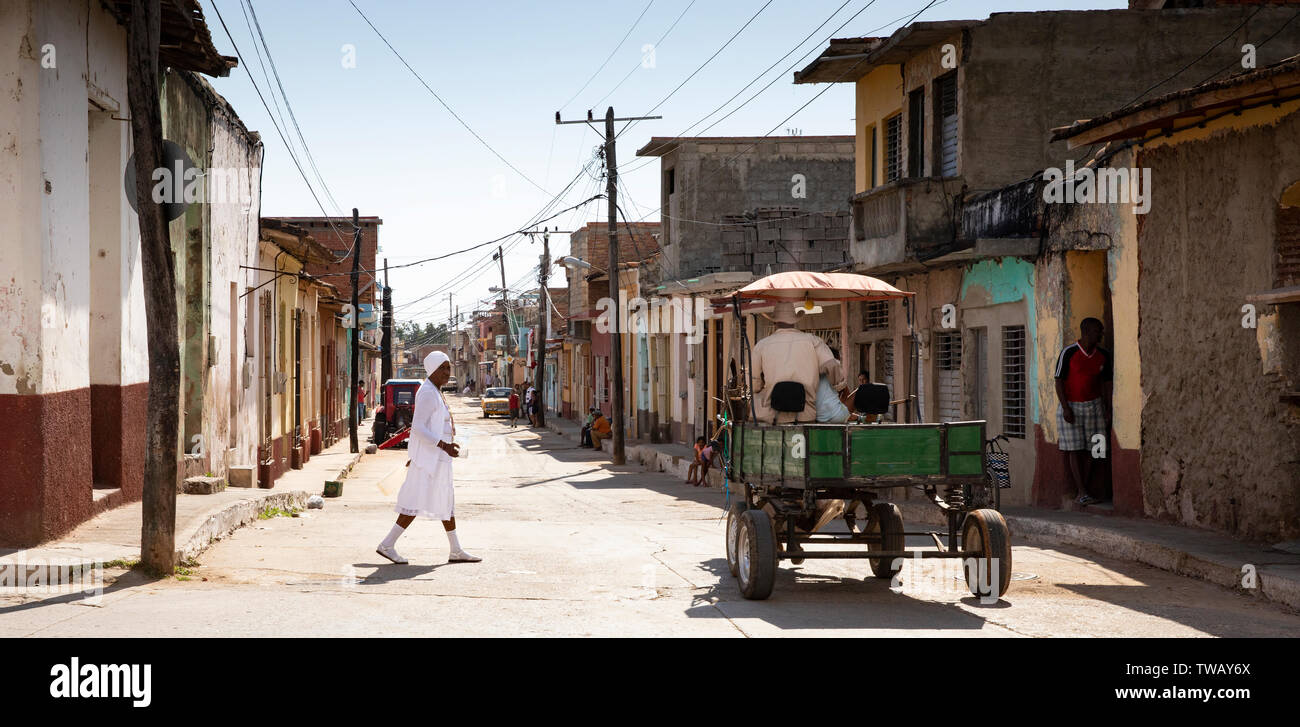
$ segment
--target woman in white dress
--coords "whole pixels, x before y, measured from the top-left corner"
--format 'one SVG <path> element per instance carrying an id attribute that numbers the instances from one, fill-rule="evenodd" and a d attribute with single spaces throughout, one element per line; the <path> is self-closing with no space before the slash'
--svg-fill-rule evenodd
<path id="1" fill-rule="evenodd" d="M 428 376 L 417 391 L 408 447 L 408 473 L 398 496 L 396 524 L 375 552 L 395 563 L 404 564 L 409 562 L 397 553 L 394 543 L 416 517 L 442 520 L 450 545 L 449 562 L 478 562 L 482 560 L 464 551 L 460 546 L 455 529 L 452 460 L 459 456 L 459 445 L 454 442 L 455 425 L 440 388 L 450 379 L 451 367 L 448 355 L 435 351 L 427 356 L 424 363 Z"/>

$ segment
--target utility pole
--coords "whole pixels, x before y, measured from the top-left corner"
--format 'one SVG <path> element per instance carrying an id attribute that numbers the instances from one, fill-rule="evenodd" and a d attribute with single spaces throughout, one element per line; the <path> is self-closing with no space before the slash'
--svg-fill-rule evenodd
<path id="1" fill-rule="evenodd" d="M 167 219 L 160 203 L 153 200 L 151 178 L 154 171 L 165 166 L 158 80 L 161 15 L 159 0 L 133 0 L 127 20 L 127 91 L 134 161 L 147 334 L 148 370 L 149 374 L 145 431 L 145 457 L 142 490 L 141 563 L 155 574 L 172 574 L 175 564 L 176 489 L 179 454 L 180 361 L 177 334 L 178 318 L 173 257 Z"/>
<path id="2" fill-rule="evenodd" d="M 351 298 L 351 330 L 350 379 L 348 383 L 351 389 L 349 421 L 350 453 L 359 453 L 358 434 L 359 404 L 357 400 L 359 392 L 357 383 L 360 379 L 359 346 L 359 265 L 361 253 L 361 230 L 359 226 L 359 214 L 357 208 L 352 208 L 354 233 L 353 248 L 353 264 L 350 278 L 352 287 Z"/>
<path id="3" fill-rule="evenodd" d="M 606 111 L 604 135 L 607 182 L 609 251 L 608 273 L 614 328 L 611 332 L 612 404 L 613 415 L 611 440 L 612 446 L 611 463 L 617 465 L 625 464 L 622 335 L 619 303 L 617 217 L 617 174 L 615 121 L 628 121 L 658 119 L 663 117 L 656 116 L 616 118 L 611 105 Z M 556 124 L 590 123 L 594 120 L 590 110 L 585 121 L 562 121 L 558 110 L 556 116 Z"/>
<path id="4" fill-rule="evenodd" d="M 545 349 L 550 320 L 549 307 L 548 282 L 550 261 L 549 248 L 549 232 L 544 232 L 543 237 L 544 247 L 540 262 L 540 271 L 539 280 L 540 292 L 538 304 L 539 318 L 534 334 L 537 339 L 534 384 L 536 390 L 534 396 L 537 414 L 536 413 L 538 427 L 545 427 Z"/>
<path id="5" fill-rule="evenodd" d="M 384 312 L 382 357 L 381 366 L 381 379 L 385 382 L 392 378 L 392 340 L 393 316 L 391 291 L 388 285 L 388 262 L 385 257 L 384 264 L 384 285 L 383 304 Z"/>
<path id="6" fill-rule="evenodd" d="M 506 335 L 506 373 L 503 379 L 506 386 L 513 387 L 513 366 L 509 360 L 510 342 L 511 341 L 509 312 L 507 306 L 507 291 L 504 267 L 504 257 L 502 247 L 499 245 L 496 257 L 500 266 L 503 321 Z M 500 360 L 500 352 L 497 359 Z"/>

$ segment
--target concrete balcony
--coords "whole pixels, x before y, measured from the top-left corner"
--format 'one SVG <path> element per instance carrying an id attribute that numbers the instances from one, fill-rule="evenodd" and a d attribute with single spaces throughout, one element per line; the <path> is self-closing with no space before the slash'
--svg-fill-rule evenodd
<path id="1" fill-rule="evenodd" d="M 852 215 L 850 254 L 855 269 L 869 273 L 903 272 L 921 268 L 926 261 L 952 252 L 957 248 L 961 226 L 959 203 L 964 182 L 961 177 L 907 179 L 897 180 L 856 195 L 851 199 Z"/>

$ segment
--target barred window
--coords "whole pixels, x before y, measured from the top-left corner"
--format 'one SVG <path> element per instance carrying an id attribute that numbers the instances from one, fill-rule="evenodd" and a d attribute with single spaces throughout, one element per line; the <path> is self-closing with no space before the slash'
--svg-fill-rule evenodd
<path id="1" fill-rule="evenodd" d="M 1002 357 L 1003 433 L 1009 437 L 1026 438 L 1026 371 L 1025 326 L 1004 326 L 1002 330 Z"/>
<path id="2" fill-rule="evenodd" d="M 889 328 L 889 313 L 890 301 L 872 301 L 865 304 L 863 320 L 863 330 L 885 330 Z"/>
<path id="3" fill-rule="evenodd" d="M 886 120 L 886 156 L 885 160 L 886 172 L 885 178 L 887 183 L 897 180 L 901 175 L 902 166 L 901 151 L 902 123 L 902 114 L 898 113 Z"/>
<path id="4" fill-rule="evenodd" d="M 962 420 L 961 411 L 962 397 L 961 374 L 962 340 L 960 332 L 937 332 L 935 336 L 935 362 L 938 410 L 937 414 L 940 421 L 958 421 Z"/>

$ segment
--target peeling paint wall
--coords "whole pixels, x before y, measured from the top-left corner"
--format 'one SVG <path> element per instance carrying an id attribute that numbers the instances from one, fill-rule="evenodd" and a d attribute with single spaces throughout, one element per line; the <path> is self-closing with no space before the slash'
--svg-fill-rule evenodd
<path id="1" fill-rule="evenodd" d="M 1237 118 L 1238 128 L 1222 128 L 1146 148 L 1136 156 L 1139 165 L 1152 167 L 1153 206 L 1138 224 L 1142 386 L 1146 396 L 1142 420 L 1142 467 L 1147 514 L 1254 539 L 1292 539 L 1300 534 L 1300 407 L 1283 400 L 1284 392 L 1298 388 L 1286 369 L 1270 371 L 1260 338 L 1280 348 L 1283 360 L 1295 361 L 1300 333 L 1296 304 L 1259 307 L 1260 318 L 1276 315 L 1280 325 L 1268 333 L 1242 326 L 1245 297 L 1274 286 L 1274 226 L 1282 192 L 1300 178 L 1300 114 L 1262 108 L 1274 118 L 1268 123 Z"/>
<path id="2" fill-rule="evenodd" d="M 101 509 L 140 497 L 147 367 L 138 238 L 133 215 L 124 197 L 122 173 L 130 154 L 128 125 L 112 118 L 127 116 L 125 30 L 98 4 L 67 0 L 21 1 L 0 3 L 0 240 L 0 420 L 22 423 L 0 442 L 6 477 L 0 480 L 0 542 L 30 544 L 58 536 Z M 103 497 L 95 497 L 95 484 L 102 484 Z"/>

